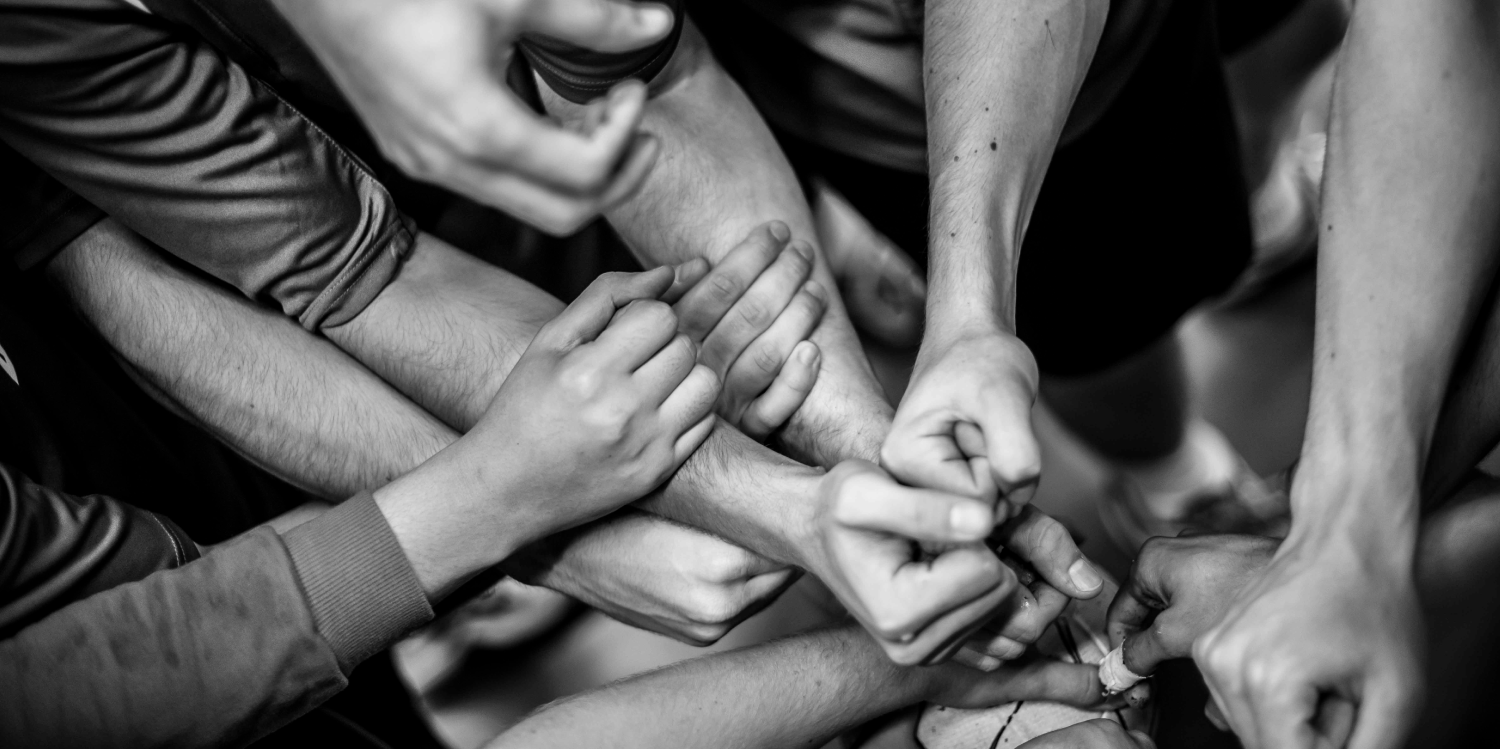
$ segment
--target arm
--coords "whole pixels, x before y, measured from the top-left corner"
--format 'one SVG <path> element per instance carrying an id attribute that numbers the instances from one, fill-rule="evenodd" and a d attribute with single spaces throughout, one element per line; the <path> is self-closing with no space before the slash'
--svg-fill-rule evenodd
<path id="1" fill-rule="evenodd" d="M 168 519 L 102 495 L 76 497 L 35 484 L 6 465 L 0 465 L 0 563 L 0 640 L 71 602 L 127 582 L 134 582 L 156 571 L 178 567 L 200 557 L 198 548 L 184 532 Z"/>
<path id="2" fill-rule="evenodd" d="M 638 504 L 642 508 L 725 538 L 766 558 L 808 570 L 830 585 L 844 604 L 903 662 L 915 663 L 940 653 L 942 647 L 992 613 L 1013 589 L 1014 581 L 991 552 L 971 546 L 945 554 L 936 564 L 911 548 L 911 533 L 935 542 L 962 543 L 984 539 L 993 525 L 992 508 L 972 500 L 899 486 L 875 467 L 856 461 L 829 476 L 779 455 L 719 422 L 705 443 L 669 481 Z M 530 296 L 532 310 L 556 309 L 557 302 L 512 277 L 424 236 L 399 277 L 352 322 L 329 330 L 329 337 L 402 391 L 461 430 L 470 426 L 507 376 L 515 351 L 531 332 L 507 308 Z M 1081 556 L 1070 542 L 1056 544 L 1063 571 Z M 1030 534 L 1037 539 L 1055 542 L 1057 534 Z"/>
<path id="3" fill-rule="evenodd" d="M 564 747 L 597 744 L 602 736 L 614 747 L 711 746 L 738 749 L 821 746 L 843 732 L 902 707 L 928 701 L 952 707 L 979 708 L 1021 699 L 1046 699 L 1091 706 L 1101 701 L 1094 667 L 1042 661 L 985 674 L 960 667 L 905 668 L 892 665 L 860 630 L 847 627 L 802 635 L 751 648 L 700 658 L 610 685 L 546 706 L 489 744 L 489 749 Z"/>
<path id="4" fill-rule="evenodd" d="M 1029 418 L 1039 378 L 1033 357 L 1015 335 L 1016 274 L 1027 223 L 1060 136 L 1098 44 L 1108 7 L 1108 0 L 1028 2 L 981 0 L 934 0 L 927 5 L 925 70 L 931 190 L 929 291 L 926 330 L 914 373 L 882 452 L 884 462 L 902 481 L 987 498 L 1000 491 L 1016 504 L 1025 501 L 1040 472 L 1040 458 Z"/>
<path id="5" fill-rule="evenodd" d="M 46 272 L 146 387 L 254 463 L 303 489 L 333 500 L 380 486 L 418 465 L 458 437 L 455 433 L 325 340 L 308 334 L 284 316 L 256 305 L 167 261 L 147 241 L 112 220 L 103 221 L 68 245 L 49 262 Z"/>
<path id="6" fill-rule="evenodd" d="M 498 49 L 507 60 L 513 43 L 523 34 L 543 34 L 587 49 L 627 53 L 628 57 L 650 59 L 672 27 L 672 18 L 662 7 L 609 0 L 535 0 L 502 4 L 463 0 L 436 3 L 395 0 L 361 2 L 276 0 L 274 4 L 313 50 L 369 130 L 385 155 L 408 174 L 443 186 L 554 233 L 571 233 L 639 185 L 656 155 L 655 143 L 636 134 L 644 95 L 640 86 L 622 85 L 592 109 L 598 125 L 583 131 L 566 130 L 537 116 L 504 83 L 505 61 L 493 58 Z"/>
<path id="7" fill-rule="evenodd" d="M 168 262 L 144 240 L 109 220 L 96 226 L 58 252 L 45 270 L 153 394 L 259 465 L 293 483 L 335 500 L 380 485 L 422 463 L 459 437 L 457 433 L 428 414 L 326 340 L 312 336 L 292 322 Z M 546 585 L 635 624 L 697 643 L 717 640 L 736 623 L 775 597 L 791 572 L 717 538 L 646 514 L 606 519 L 531 546 L 507 560 L 507 569 L 535 584 Z M 561 309 L 551 298 L 536 292 L 550 310 Z M 683 557 L 699 560 L 690 570 L 678 565 Z M 532 288 L 516 281 L 519 293 Z M 525 340 L 513 350 L 517 358 Z"/>
<path id="8" fill-rule="evenodd" d="M 809 206 L 786 160 L 760 116 L 737 85 L 714 60 L 700 34 L 688 21 L 670 64 L 653 80 L 641 127 L 662 141 L 658 163 L 632 198 L 605 213 L 610 222 L 647 265 L 673 263 L 700 256 L 717 262 L 753 227 L 770 220 L 784 221 L 793 235 L 816 249 L 813 279 L 827 291 L 828 308 L 812 339 L 823 353 L 819 379 L 780 437 L 792 455 L 813 465 L 831 466 L 846 458 L 874 459 L 891 414 L 840 301 L 827 263 L 817 245 Z M 566 122 L 581 122 L 587 110 L 541 86 L 547 108 Z"/>
<path id="9" fill-rule="evenodd" d="M 1420 684 L 1408 677 L 1422 667 L 1422 637 L 1412 570 L 1417 541 L 1423 468 L 1456 357 L 1493 282 L 1500 230 L 1490 215 L 1500 196 L 1493 170 L 1500 157 L 1499 58 L 1490 37 L 1500 21 L 1489 4 L 1464 2 L 1430 8 L 1373 0 L 1356 4 L 1343 51 L 1333 109 L 1322 223 L 1313 391 L 1307 434 L 1292 494 L 1294 526 L 1271 566 L 1200 644 L 1198 655 L 1233 727 L 1277 745 L 1298 746 L 1319 692 L 1355 704 L 1358 712 L 1352 747 L 1395 746 L 1410 728 L 1420 705 Z M 1303 699 L 1283 699 L 1289 688 Z"/>

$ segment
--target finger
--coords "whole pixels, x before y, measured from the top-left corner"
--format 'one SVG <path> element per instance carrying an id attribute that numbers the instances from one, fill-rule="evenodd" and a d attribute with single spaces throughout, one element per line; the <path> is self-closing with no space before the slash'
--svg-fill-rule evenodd
<path id="1" fill-rule="evenodd" d="M 1106 615 L 1106 631 L 1112 644 L 1117 646 L 1129 636 L 1145 628 L 1165 606 L 1158 592 L 1159 588 L 1158 572 L 1160 568 L 1156 561 L 1160 556 L 1156 551 L 1158 543 L 1155 539 L 1147 541 L 1133 562 L 1124 584 L 1117 591 L 1108 608 Z"/>
<path id="2" fill-rule="evenodd" d="M 598 210 L 601 212 L 615 207 L 632 197 L 643 183 L 650 172 L 660 151 L 661 145 L 658 139 L 648 133 L 636 133 L 627 147 L 626 155 L 619 163 L 613 178 L 598 200 Z"/>
<path id="3" fill-rule="evenodd" d="M 642 299 L 631 302 L 617 312 L 614 318 L 594 342 L 587 347 L 591 356 L 598 357 L 611 368 L 635 371 L 652 359 L 677 337 L 677 319 L 669 304 L 652 299 Z"/>
<path id="4" fill-rule="evenodd" d="M 558 126 L 554 121 L 540 117 L 512 95 L 490 97 L 480 106 L 488 107 L 487 127 L 469 132 L 474 144 L 462 155 L 461 159 L 499 171 L 512 171 L 559 191 L 581 197 L 599 197 L 625 167 L 627 153 L 635 146 L 646 97 L 645 85 L 633 79 L 617 84 L 606 96 L 603 116 L 590 133 L 580 133 Z"/>
<path id="5" fill-rule="evenodd" d="M 689 440 L 677 439 L 676 453 L 685 457 L 696 448 L 712 429 L 713 419 L 705 418 L 712 415 L 712 408 L 718 393 L 718 379 L 712 371 L 701 365 L 696 365 L 660 406 L 659 416 L 670 434 L 676 434 L 697 439 L 697 444 Z"/>
<path id="6" fill-rule="evenodd" d="M 738 354 L 726 373 L 727 388 L 734 390 L 728 396 L 746 404 L 765 392 L 778 375 L 794 349 L 809 338 L 820 322 L 826 309 L 826 292 L 815 281 L 808 281 L 779 313 L 773 323 Z M 719 336 L 717 328 L 709 338 L 710 343 Z"/>
<path id="7" fill-rule="evenodd" d="M 716 417 L 711 412 L 692 427 L 683 433 L 673 444 L 675 466 L 679 467 L 704 443 L 713 430 L 716 424 Z"/>
<path id="8" fill-rule="evenodd" d="M 763 440 L 788 421 L 805 400 L 815 384 L 821 368 L 821 351 L 812 341 L 802 341 L 796 347 L 776 378 L 762 395 L 751 402 L 740 419 L 741 430 L 756 440 Z"/>
<path id="9" fill-rule="evenodd" d="M 1162 662 L 1176 658 L 1182 657 L 1176 646 L 1165 642 L 1157 628 L 1147 628 L 1124 639 L 1123 656 L 1123 663 L 1131 672 L 1140 676 L 1152 675 Z"/>
<path id="10" fill-rule="evenodd" d="M 693 258 L 682 263 L 672 266 L 674 270 L 674 276 L 672 284 L 667 291 L 662 294 L 660 300 L 673 305 L 689 290 L 703 279 L 712 267 L 705 258 Z"/>
<path id="11" fill-rule="evenodd" d="M 981 650 L 966 645 L 952 655 L 952 662 L 977 670 L 985 672 L 992 672 L 1001 667 L 1005 662 L 1001 659 L 987 654 Z"/>
<path id="12" fill-rule="evenodd" d="M 904 483 L 966 496 L 993 503 L 997 491 L 989 473 L 976 472 L 970 459 L 958 446 L 953 436 L 954 420 L 950 417 L 935 413 L 915 415 L 909 418 L 899 408 L 895 420 L 881 451 L 881 465 Z"/>
<path id="13" fill-rule="evenodd" d="M 1066 595 L 1042 581 L 1038 581 L 1022 589 L 1026 594 L 1017 607 L 1005 621 L 1001 622 L 998 631 L 999 636 L 1025 646 L 1037 641 L 1070 601 Z"/>
<path id="14" fill-rule="evenodd" d="M 663 267 L 640 273 L 607 273 L 597 279 L 555 318 L 544 325 L 537 335 L 562 348 L 571 348 L 595 339 L 605 330 L 618 310 L 636 300 L 654 300 L 668 288 L 674 274 L 669 268 Z"/>
<path id="15" fill-rule="evenodd" d="M 1205 704 L 1204 713 L 1206 718 L 1214 727 L 1223 732 L 1230 732 L 1231 729 L 1221 710 L 1212 697 Z"/>
<path id="16" fill-rule="evenodd" d="M 898 662 L 928 666 L 941 663 L 961 652 L 965 643 L 999 609 L 1003 607 L 1016 586 L 1013 576 L 1008 578 L 1002 576 L 1001 582 L 992 589 L 967 602 L 949 610 L 930 620 L 914 635 L 895 649 Z"/>
<path id="17" fill-rule="evenodd" d="M 1298 688 L 1268 691 L 1263 696 L 1258 717 L 1258 734 L 1260 746 L 1277 749 L 1312 749 L 1315 744 L 1316 737 L 1311 724 L 1318 702 L 1318 693 L 1314 687 L 1309 685 Z"/>
<path id="18" fill-rule="evenodd" d="M 1031 415 L 1033 400 L 1024 390 L 1007 388 L 981 394 L 979 406 L 968 419 L 958 419 L 953 429 L 959 452 L 967 457 L 983 456 L 988 459 L 992 479 L 1000 492 L 1015 506 L 1028 503 L 1040 476 L 1040 450 L 1032 428 Z"/>
<path id="19" fill-rule="evenodd" d="M 898 561 L 890 565 L 893 556 L 910 554 L 903 541 L 885 538 L 873 543 L 876 547 L 856 556 L 870 562 L 848 572 L 862 606 L 850 606 L 898 662 L 913 666 L 950 645 L 954 638 L 982 625 L 994 608 L 1001 605 L 1014 587 L 1014 578 L 989 550 L 978 544 L 957 547 L 925 562 Z"/>
<path id="20" fill-rule="evenodd" d="M 1095 566 L 1085 558 L 1068 532 L 1058 521 L 1028 505 L 1017 515 L 1001 526 L 997 537 L 1006 549 L 1031 565 L 1042 579 L 1073 598 L 1089 598 L 1099 593 L 1104 584 L 1104 578 Z"/>
<path id="21" fill-rule="evenodd" d="M 632 379 L 650 404 L 659 407 L 671 396 L 696 365 L 696 346 L 686 335 L 678 334 L 632 374 Z"/>
<path id="22" fill-rule="evenodd" d="M 1419 713 L 1420 701 L 1410 688 L 1403 688 L 1399 677 L 1370 682 L 1366 687 L 1358 704 L 1356 721 L 1348 743 L 1349 749 L 1392 749 L 1401 745 L 1403 740 L 1410 732 Z M 1406 678 L 1419 678 L 1414 675 Z"/>
<path id="23" fill-rule="evenodd" d="M 793 568 L 785 567 L 774 571 L 759 574 L 751 578 L 744 583 L 744 593 L 752 601 L 764 601 L 768 603 L 779 595 L 799 577 L 800 572 Z"/>
<path id="24" fill-rule="evenodd" d="M 1323 697 L 1319 704 L 1318 712 L 1314 719 L 1314 729 L 1318 737 L 1318 744 L 1329 749 L 1342 749 L 1349 744 L 1354 728 L 1357 711 L 1356 705 L 1341 696 L 1329 694 Z"/>
<path id="25" fill-rule="evenodd" d="M 1097 667 L 1086 664 L 1078 664 L 1039 658 L 1019 666 L 1013 665 L 994 675 L 995 680 L 1005 680 L 1003 688 L 1010 700 L 1030 700 L 1058 702 L 1084 708 L 1091 707 L 1104 701 L 1103 690 L 1097 676 Z"/>
<path id="26" fill-rule="evenodd" d="M 523 3 L 524 13 L 517 21 L 521 31 L 550 37 L 600 52 L 623 52 L 637 49 L 661 40 L 671 31 L 674 20 L 670 10 L 659 4 L 632 3 L 613 0 L 546 0 Z"/>
<path id="27" fill-rule="evenodd" d="M 859 498 L 840 502 L 834 508 L 834 518 L 845 526 L 897 535 L 907 539 L 931 542 L 968 543 L 983 540 L 993 527 L 994 515 L 992 509 L 982 502 L 952 494 L 902 486 L 888 481 L 872 480 L 858 476 L 850 478 L 850 482 L 861 482 L 862 490 L 852 487 Z"/>
<path id="28" fill-rule="evenodd" d="M 777 259 L 791 237 L 790 229 L 782 221 L 771 221 L 757 227 L 738 245 L 716 264 L 706 277 L 676 304 L 683 321 L 683 329 L 697 341 L 702 342 L 768 266 Z"/>
<path id="29" fill-rule="evenodd" d="M 723 316 L 704 340 L 703 361 L 722 375 L 726 374 L 745 349 L 771 328 L 806 282 L 812 270 L 812 248 L 804 241 L 798 240 L 790 243 L 758 277 Z"/>

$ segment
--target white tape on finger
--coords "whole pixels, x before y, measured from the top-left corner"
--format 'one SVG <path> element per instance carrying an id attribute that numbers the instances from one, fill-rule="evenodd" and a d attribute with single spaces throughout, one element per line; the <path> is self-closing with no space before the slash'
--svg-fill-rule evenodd
<path id="1" fill-rule="evenodd" d="M 1119 647 L 1115 648 L 1105 655 L 1099 665 L 1099 677 L 1108 695 L 1119 694 L 1129 689 L 1146 677 L 1136 674 L 1126 667 L 1123 661 L 1123 644 Z"/>

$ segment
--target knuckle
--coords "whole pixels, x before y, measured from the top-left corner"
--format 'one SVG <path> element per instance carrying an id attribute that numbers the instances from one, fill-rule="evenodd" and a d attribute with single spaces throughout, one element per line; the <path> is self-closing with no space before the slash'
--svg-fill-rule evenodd
<path id="1" fill-rule="evenodd" d="M 588 403 L 595 400 L 604 388 L 604 375 L 599 369 L 586 365 L 572 364 L 565 366 L 559 374 L 559 386 L 563 389 L 576 401 Z"/>
<path id="2" fill-rule="evenodd" d="M 757 346 L 750 353 L 750 365 L 758 372 L 767 376 L 773 376 L 779 373 L 784 363 L 783 357 L 775 350 L 768 346 Z"/>
<path id="3" fill-rule="evenodd" d="M 775 318 L 773 311 L 763 304 L 751 302 L 747 300 L 736 306 L 735 313 L 737 318 L 743 326 L 755 331 L 765 330 Z"/>
<path id="4" fill-rule="evenodd" d="M 707 290 L 710 296 L 722 302 L 732 302 L 738 299 L 743 292 L 743 286 L 738 279 L 723 273 L 711 274 L 706 280 Z"/>

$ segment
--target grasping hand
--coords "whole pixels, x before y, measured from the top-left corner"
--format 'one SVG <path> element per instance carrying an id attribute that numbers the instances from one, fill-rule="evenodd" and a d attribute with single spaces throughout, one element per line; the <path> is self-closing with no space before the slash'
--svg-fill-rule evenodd
<path id="1" fill-rule="evenodd" d="M 996 669 L 1005 661 L 1020 657 L 1072 600 L 1094 598 L 1114 587 L 1082 553 L 1064 526 L 1053 518 L 1028 505 L 999 527 L 988 541 L 1008 552 L 1001 558 L 1020 582 L 1008 601 L 954 657 L 961 662 L 982 670 Z"/>
<path id="2" fill-rule="evenodd" d="M 813 388 L 820 366 L 820 351 L 808 338 L 817 327 L 827 306 L 826 290 L 810 278 L 813 268 L 813 249 L 805 240 L 793 240 L 788 226 L 774 220 L 756 228 L 675 304 L 683 332 L 701 344 L 700 361 L 716 372 L 724 383 L 716 412 L 753 438 L 762 440 L 788 420 Z"/>
<path id="3" fill-rule="evenodd" d="M 1335 535 L 1314 539 L 1299 537 L 1296 526 L 1261 576 L 1247 588 L 1218 625 L 1198 640 L 1192 652 L 1222 716 L 1248 749 L 1335 747 L 1349 746 L 1355 749 L 1393 748 L 1402 744 L 1421 707 L 1424 639 L 1411 567 L 1393 548 Z"/>
<path id="4" fill-rule="evenodd" d="M 1040 474 L 1040 452 L 1032 429 L 1031 412 L 1037 394 L 1038 372 L 1032 354 L 1018 338 L 994 327 L 967 331 L 945 331 L 924 341 L 910 384 L 898 408 L 881 453 L 882 465 L 904 483 L 993 501 L 997 494 L 1016 507 L 1028 502 Z"/>
<path id="5" fill-rule="evenodd" d="M 818 576 L 871 634 L 893 661 L 905 665 L 929 664 L 945 658 L 990 617 L 1016 587 L 1016 579 L 983 542 L 996 521 L 989 503 L 950 494 L 902 486 L 873 464 L 852 459 L 838 465 L 821 480 L 813 538 L 802 545 L 808 569 Z M 943 545 L 944 551 L 931 558 L 915 546 L 914 540 Z"/>
<path id="6" fill-rule="evenodd" d="M 605 209 L 625 199 L 640 184 L 657 155 L 658 143 L 637 131 L 645 100 L 644 85 L 624 82 L 594 104 L 581 132 L 566 130 L 532 112 L 505 84 L 503 77 L 516 40 L 523 34 L 547 36 L 601 52 L 630 51 L 663 39 L 674 23 L 666 7 L 610 0 L 274 0 L 278 8 L 318 56 L 387 157 L 410 176 L 435 183 L 512 214 L 553 234 L 571 233 Z"/>
<path id="7" fill-rule="evenodd" d="M 1173 538 L 1155 537 L 1141 547 L 1126 581 L 1112 600 L 1107 617 L 1109 640 L 1117 647 L 1123 642 L 1124 665 L 1135 674 L 1151 675 L 1163 661 L 1190 656 L 1194 642 L 1220 621 L 1242 591 L 1264 571 L 1280 543 L 1277 539 L 1238 535 L 1201 535 Z"/>

